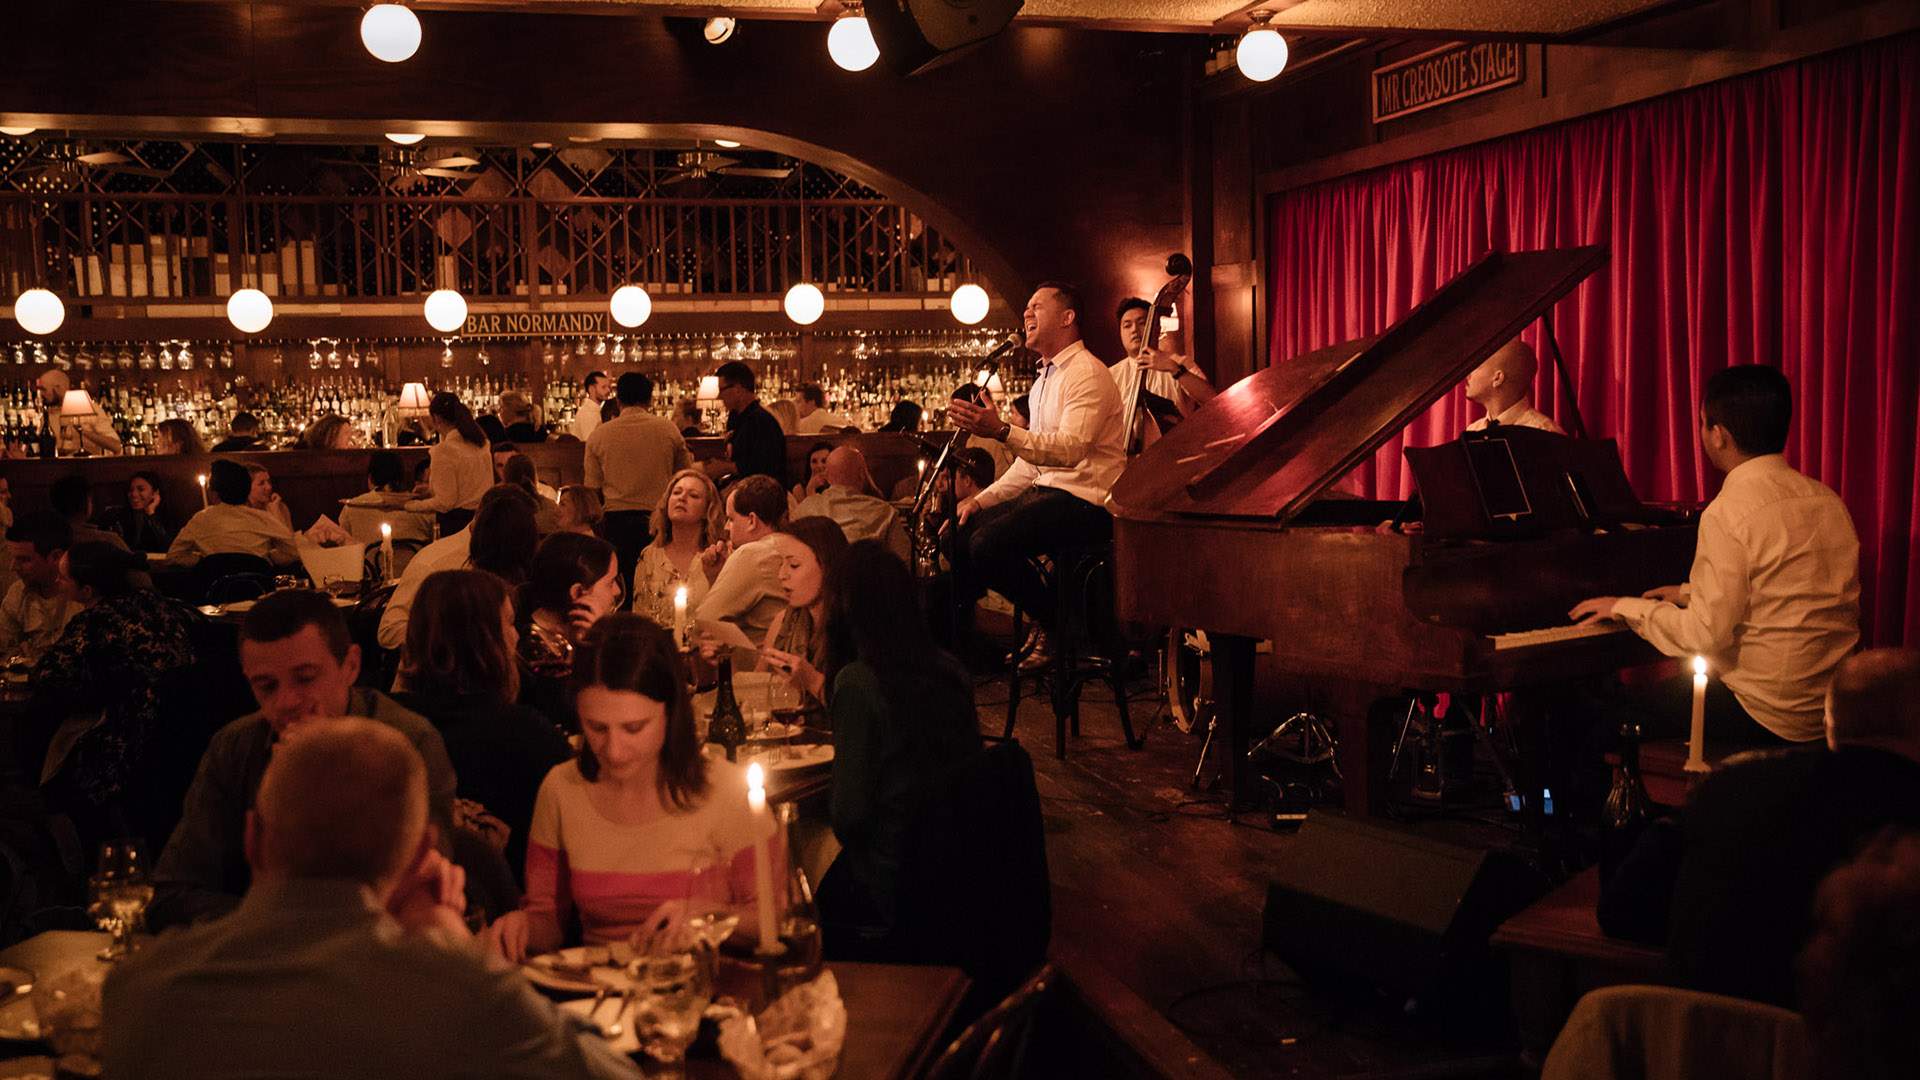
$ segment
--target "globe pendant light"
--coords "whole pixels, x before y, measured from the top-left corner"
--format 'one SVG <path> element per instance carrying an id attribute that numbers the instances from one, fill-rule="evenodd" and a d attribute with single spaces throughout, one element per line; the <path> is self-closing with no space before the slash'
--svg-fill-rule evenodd
<path id="1" fill-rule="evenodd" d="M 1263 82 L 1272 80 L 1284 70 L 1289 58 L 1289 48 L 1281 34 L 1266 24 L 1272 13 L 1254 12 L 1255 22 L 1241 38 L 1236 48 L 1235 61 L 1241 73 L 1252 81 Z"/>
<path id="2" fill-rule="evenodd" d="M 963 324 L 971 326 L 980 323 L 987 315 L 989 308 L 989 297 L 985 290 L 977 284 L 968 283 L 960 286 L 954 290 L 950 300 L 950 309 L 955 318 Z"/>
<path id="3" fill-rule="evenodd" d="M 415 55 L 421 43 L 422 33 L 420 22 L 411 10 L 398 3 L 378 3 L 369 8 L 363 16 L 360 26 L 361 39 L 368 52 L 376 58 L 389 63 L 403 62 Z"/>
<path id="4" fill-rule="evenodd" d="M 64 305 L 57 295 L 43 288 L 33 288 L 25 291 L 19 295 L 14 304 L 14 316 L 18 324 L 30 334 L 41 335 L 51 334 L 63 324 L 65 315 Z"/>
<path id="5" fill-rule="evenodd" d="M 825 300 L 819 288 L 811 283 L 802 282 L 791 287 L 784 296 L 783 305 L 785 312 L 794 323 L 804 326 L 817 322 L 824 312 Z"/>
<path id="6" fill-rule="evenodd" d="M 261 290 L 254 288 L 243 288 L 230 295 L 226 305 L 227 318 L 234 327 L 244 333 L 253 334 L 265 329 L 272 320 L 274 313 L 271 299 Z"/>
<path id="7" fill-rule="evenodd" d="M 462 328 L 467 318 L 467 303 L 459 292 L 449 289 L 440 289 L 429 295 L 424 304 L 425 318 L 433 329 L 442 333 L 453 333 Z"/>
<path id="8" fill-rule="evenodd" d="M 615 290 L 610 299 L 610 314 L 615 322 L 626 328 L 638 327 L 647 321 L 651 313 L 651 297 L 643 288 L 633 285 L 627 285 Z"/>
<path id="9" fill-rule="evenodd" d="M 879 58 L 879 50 L 868 22 L 856 7 L 848 14 L 836 19 L 829 31 L 828 48 L 830 56 L 836 65 L 849 72 L 861 72 L 873 66 Z"/>

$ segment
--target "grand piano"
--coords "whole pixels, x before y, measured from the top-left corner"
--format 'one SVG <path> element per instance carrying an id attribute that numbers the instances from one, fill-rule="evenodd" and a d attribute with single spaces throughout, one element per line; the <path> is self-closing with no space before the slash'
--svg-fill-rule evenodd
<path id="1" fill-rule="evenodd" d="M 1488 693 L 1606 672 L 1656 660 L 1659 655 L 1629 631 L 1567 627 L 1566 610 L 1585 596 L 1631 594 L 1685 580 L 1694 550 L 1694 526 L 1637 508 L 1611 440 L 1574 440 L 1528 431 L 1499 437 L 1499 453 L 1519 458 L 1519 485 L 1535 484 L 1531 506 L 1478 505 L 1503 493 L 1482 473 L 1451 467 L 1469 456 L 1454 446 L 1412 452 L 1427 520 L 1455 527 L 1435 530 L 1381 528 L 1407 513 L 1405 503 L 1329 496 L 1333 485 L 1607 260 L 1604 248 L 1487 254 L 1384 333 L 1279 362 L 1242 380 L 1204 405 L 1132 462 L 1111 491 L 1117 612 L 1140 623 L 1207 630 L 1212 643 L 1214 706 L 1224 729 L 1235 799 L 1249 792 L 1246 746 L 1252 725 L 1254 647 L 1268 640 L 1278 669 L 1311 685 L 1337 733 L 1343 795 L 1349 813 L 1372 813 L 1382 797 L 1391 730 L 1376 703 L 1411 692 Z M 1561 452 L 1595 468 L 1597 495 L 1559 462 Z M 1555 447 L 1553 468 L 1536 467 L 1545 447 Z"/>

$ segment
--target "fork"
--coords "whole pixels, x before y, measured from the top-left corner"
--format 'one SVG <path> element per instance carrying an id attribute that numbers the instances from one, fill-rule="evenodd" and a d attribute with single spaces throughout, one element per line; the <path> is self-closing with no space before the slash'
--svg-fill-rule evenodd
<path id="1" fill-rule="evenodd" d="M 605 1037 L 610 1040 L 620 1038 L 624 1033 L 625 1027 L 624 1018 L 628 1016 L 633 997 L 635 993 L 636 987 L 629 985 L 620 992 L 614 1020 L 605 1030 Z"/>

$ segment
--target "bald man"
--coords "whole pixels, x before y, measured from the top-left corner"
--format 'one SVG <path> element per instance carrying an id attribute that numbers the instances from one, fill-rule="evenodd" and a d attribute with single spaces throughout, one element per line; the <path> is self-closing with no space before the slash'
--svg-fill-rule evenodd
<path id="1" fill-rule="evenodd" d="M 254 877 L 243 903 L 226 918 L 156 939 L 111 972 L 105 988 L 104 1013 L 111 1017 L 104 1060 L 109 1074 L 159 1080 L 286 1076 L 428 1080 L 442 1077 L 637 1078 L 642 1074 L 598 1038 L 575 1029 L 512 968 L 487 964 L 464 923 L 464 877 L 434 848 L 424 762 L 404 735 L 377 721 L 316 720 L 282 742 L 273 755 L 246 823 L 246 852 Z"/>
<path id="2" fill-rule="evenodd" d="M 88 453 L 117 454 L 122 453 L 122 443 L 105 412 L 104 402 L 95 399 L 93 415 L 77 417 L 63 417 L 62 408 L 66 395 L 72 387 L 69 377 L 64 371 L 53 369 L 42 374 L 38 381 L 43 405 L 41 431 L 43 435 L 52 433 L 57 441 L 57 456 L 74 456 L 86 449 Z"/>
<path id="3" fill-rule="evenodd" d="M 1727 759 L 1690 795 L 1678 827 L 1650 830 L 1603 892 L 1599 920 L 1608 933 L 1667 945 L 1673 972 L 1682 986 L 1793 1006 L 1793 958 L 1808 935 L 1813 896 L 1821 878 L 1884 827 L 1920 827 L 1920 652 L 1910 649 L 1875 649 L 1850 656 L 1837 668 L 1829 687 L 1825 750 L 1817 747 L 1744 754 Z"/>
<path id="4" fill-rule="evenodd" d="M 1517 337 L 1494 353 L 1468 376 L 1465 384 L 1466 396 L 1484 410 L 1484 415 L 1468 425 L 1468 431 L 1481 431 L 1492 425 L 1533 428 L 1564 435 L 1564 431 L 1550 418 L 1533 407 L 1531 391 L 1537 371 L 1537 362 L 1533 349 Z"/>
<path id="5" fill-rule="evenodd" d="M 841 526 L 849 541 L 876 539 L 884 542 L 905 560 L 907 553 L 907 537 L 897 512 L 891 504 L 879 497 L 863 452 L 851 443 L 844 443 L 830 451 L 825 471 L 829 486 L 799 502 L 789 517 L 823 516 L 833 520 Z"/>

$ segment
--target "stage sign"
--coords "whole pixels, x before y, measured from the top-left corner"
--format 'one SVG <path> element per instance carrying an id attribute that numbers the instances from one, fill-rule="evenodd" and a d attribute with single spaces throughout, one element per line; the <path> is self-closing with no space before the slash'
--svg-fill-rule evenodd
<path id="1" fill-rule="evenodd" d="M 1524 46 L 1515 42 L 1484 42 L 1467 45 L 1449 45 L 1375 69 L 1372 74 L 1372 116 L 1376 124 L 1520 82 L 1524 79 Z"/>
<path id="2" fill-rule="evenodd" d="M 522 312 L 518 313 L 471 313 L 461 331 L 461 336 L 469 338 L 515 338 L 602 335 L 610 332 L 608 312 Z"/>

